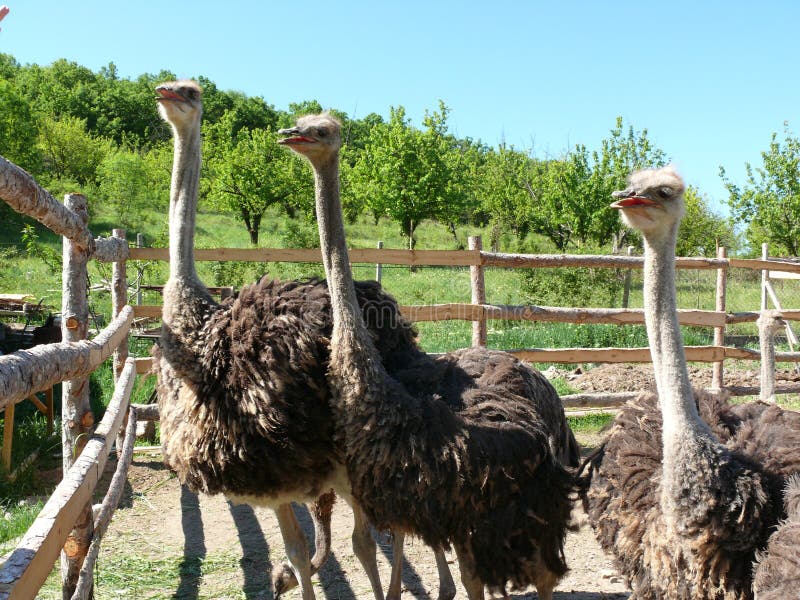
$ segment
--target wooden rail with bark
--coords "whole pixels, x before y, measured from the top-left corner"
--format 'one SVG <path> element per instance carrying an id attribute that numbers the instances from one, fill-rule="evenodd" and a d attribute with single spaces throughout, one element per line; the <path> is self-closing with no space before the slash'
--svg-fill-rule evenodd
<path id="1" fill-rule="evenodd" d="M 6 355 L 0 356 L 0 409 L 9 403 L 18 402 L 57 383 L 70 379 L 87 376 L 111 355 L 127 334 L 133 319 L 134 311 L 132 306 L 126 306 L 114 320 L 93 339 L 76 342 L 62 342 L 37 346 L 27 350 L 22 350 Z"/>

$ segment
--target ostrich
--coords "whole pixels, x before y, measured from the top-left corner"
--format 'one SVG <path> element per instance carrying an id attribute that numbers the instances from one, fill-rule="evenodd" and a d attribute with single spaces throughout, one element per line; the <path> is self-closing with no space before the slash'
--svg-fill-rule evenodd
<path id="1" fill-rule="evenodd" d="M 787 480 L 784 498 L 784 507 L 787 518 L 770 537 L 766 553 L 758 558 L 753 586 L 757 600 L 786 600 L 797 594 L 800 587 L 800 475 L 795 474 Z"/>
<path id="2" fill-rule="evenodd" d="M 289 502 L 320 499 L 311 514 L 330 519 L 328 489 L 333 488 L 347 499 L 350 494 L 344 467 L 333 445 L 328 383 L 325 374 L 332 323 L 327 285 L 322 281 L 279 282 L 266 279 L 242 289 L 237 297 L 216 305 L 197 276 L 193 259 L 195 222 L 200 163 L 201 88 L 193 81 L 166 82 L 157 87 L 160 114 L 173 128 L 175 150 L 169 216 L 170 240 L 170 273 L 164 291 L 162 335 L 153 352 L 158 381 L 162 444 L 165 461 L 192 490 L 210 494 L 223 493 L 233 501 L 268 506 L 275 510 L 290 562 L 304 600 L 314 599 L 310 576 L 325 558 L 330 540 L 318 539 L 318 551 L 310 564 L 308 546 Z M 405 320 L 381 319 L 398 312 L 396 303 L 374 283 L 358 283 L 358 299 L 364 304 L 374 341 L 387 360 L 413 342 L 413 332 Z M 375 545 L 361 511 L 354 505 L 353 546 L 371 581 L 376 598 L 383 598 L 375 557 Z M 275 573 L 276 591 L 280 591 L 282 573 Z M 326 533 L 325 523 L 316 523 L 318 533 Z"/>
<path id="3" fill-rule="evenodd" d="M 331 300 L 333 327 L 328 377 L 334 393 L 331 399 L 337 445 L 342 451 L 353 494 L 374 525 L 401 534 L 416 534 L 434 549 L 454 545 L 469 599 L 484 598 L 484 586 L 498 590 L 536 585 L 541 598 L 551 598 L 554 585 L 566 570 L 563 548 L 572 503 L 573 475 L 559 463 L 550 446 L 549 434 L 531 402 L 499 384 L 469 388 L 460 393 L 458 411 L 429 390 L 416 391 L 388 373 L 379 359 L 356 306 L 342 219 L 338 185 L 338 153 L 341 143 L 339 123 L 328 114 L 301 117 L 294 128 L 282 130 L 282 143 L 309 160 L 315 175 L 317 217 Z"/>
<path id="4" fill-rule="evenodd" d="M 583 499 L 590 521 L 603 548 L 614 554 L 618 568 L 627 576 L 636 598 L 735 599 L 752 597 L 752 567 L 756 552 L 766 546 L 767 538 L 781 516 L 780 489 L 785 473 L 800 467 L 800 452 L 796 447 L 797 418 L 774 406 L 758 402 L 737 410 L 719 398 L 696 398 L 690 384 L 677 316 L 674 271 L 676 235 L 684 209 L 684 182 L 672 167 L 634 172 L 625 191 L 615 192 L 612 207 L 621 210 L 625 223 L 641 231 L 645 246 L 644 288 L 645 320 L 659 396 L 643 396 L 623 407 L 604 445 L 587 462 Z M 780 449 L 787 450 L 788 456 L 780 457 Z M 767 448 L 775 440 L 780 448 Z"/>

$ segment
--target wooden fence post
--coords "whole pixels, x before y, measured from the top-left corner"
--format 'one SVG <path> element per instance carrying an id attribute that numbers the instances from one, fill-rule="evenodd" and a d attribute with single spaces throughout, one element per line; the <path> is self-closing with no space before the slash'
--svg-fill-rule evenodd
<path id="1" fill-rule="evenodd" d="M 624 278 L 624 285 L 622 303 L 622 308 L 628 308 L 629 302 L 629 298 L 631 285 L 632 273 L 632 268 L 627 268 Z M 634 248 L 634 246 L 629 245 L 627 248 L 627 256 L 632 256 Z"/>
<path id="2" fill-rule="evenodd" d="M 769 273 L 768 269 L 762 270 L 761 285 L 761 305 L 760 310 L 762 311 L 767 310 L 767 286 L 769 277 Z M 768 243 L 762 243 L 762 252 L 761 256 L 762 260 L 768 260 Z"/>
<path id="3" fill-rule="evenodd" d="M 784 323 L 780 316 L 780 311 L 774 310 L 765 310 L 760 313 L 757 323 L 759 332 L 759 343 L 761 356 L 760 365 L 760 400 L 771 403 L 775 402 L 776 357 L 775 352 L 775 336 Z"/>
<path id="4" fill-rule="evenodd" d="M 483 305 L 486 303 L 484 273 L 482 265 L 470 265 L 471 291 L 471 302 L 475 305 Z M 485 315 L 482 311 L 479 320 L 473 320 L 472 347 L 485 347 L 487 340 L 487 324 Z M 468 246 L 469 250 L 482 251 L 482 238 L 478 235 L 468 237 Z"/>
<path id="5" fill-rule="evenodd" d="M 112 264 L 112 318 L 117 316 L 127 303 L 127 260 L 123 259 Z M 128 357 L 128 346 L 129 336 L 126 334 L 124 339 L 114 352 L 113 359 L 113 374 L 115 386 L 117 382 Z M 123 424 L 117 434 L 116 447 L 117 457 L 121 456 L 128 416 L 127 411 L 123 420 Z M 112 237 L 126 240 L 126 231 L 122 229 L 112 229 Z"/>
<path id="6" fill-rule="evenodd" d="M 375 278 L 378 283 L 381 283 L 382 277 L 382 264 L 377 262 L 376 267 L 376 273 Z M 383 241 L 377 241 L 377 248 L 378 250 L 382 249 L 384 244 Z"/>
<path id="7" fill-rule="evenodd" d="M 65 237 L 63 243 L 62 292 L 62 340 L 72 342 L 86 340 L 88 336 L 88 276 L 87 265 L 91 250 L 79 247 Z M 74 463 L 88 440 L 94 421 L 90 405 L 89 376 L 62 382 L 62 461 L 64 475 Z M 82 510 L 62 549 L 61 558 L 62 592 L 64 598 L 70 598 L 76 587 L 80 570 L 89 547 L 93 530 L 91 500 Z M 65 206 L 85 224 L 89 223 L 86 197 L 78 194 L 67 194 L 64 202 Z"/>
<path id="8" fill-rule="evenodd" d="M 136 304 L 141 306 L 142 302 L 142 297 L 141 284 L 143 273 L 143 269 L 140 265 L 137 269 L 137 281 Z M 136 247 L 141 249 L 144 245 L 144 241 L 143 234 L 137 232 L 136 239 Z"/>
<path id="9" fill-rule="evenodd" d="M 716 306 L 715 310 L 719 312 L 726 312 L 727 267 L 721 267 L 717 270 L 716 293 Z M 721 389 L 724 384 L 723 376 L 724 372 L 724 358 L 713 364 L 712 379 L 712 388 L 717 389 Z M 718 347 L 724 346 L 725 330 L 725 324 L 714 328 L 714 345 Z M 721 246 L 717 250 L 717 258 L 724 259 L 727 257 L 726 248 Z"/>
<path id="10" fill-rule="evenodd" d="M 14 428 L 15 402 L 9 402 L 6 406 L 4 412 L 4 424 L 2 448 L 2 457 L 1 462 L 7 473 L 11 473 L 11 458 L 13 434 Z"/>

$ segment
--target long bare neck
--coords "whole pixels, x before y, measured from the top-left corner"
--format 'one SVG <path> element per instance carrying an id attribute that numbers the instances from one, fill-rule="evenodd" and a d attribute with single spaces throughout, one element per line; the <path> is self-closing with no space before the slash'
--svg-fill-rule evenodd
<path id="1" fill-rule="evenodd" d="M 316 205 L 321 249 L 328 282 L 332 310 L 333 328 L 331 347 L 331 370 L 335 372 L 343 371 L 364 373 L 364 368 L 368 363 L 375 367 L 375 361 L 369 359 L 375 355 L 375 348 L 364 323 L 357 299 L 350 266 L 339 195 L 338 172 L 338 157 L 334 156 L 322 164 L 316 164 L 314 170 L 315 175 Z"/>
<path id="2" fill-rule="evenodd" d="M 675 279 L 675 247 L 678 223 L 660 235 L 645 236 L 644 289 L 644 308 L 647 331 L 663 418 L 663 430 L 665 449 L 665 464 L 673 448 L 670 444 L 687 435 L 698 435 L 709 430 L 699 416 L 687 369 L 683 341 L 678 320 Z"/>
<path id="3" fill-rule="evenodd" d="M 194 258 L 194 235 L 201 161 L 201 140 L 199 122 L 195 126 L 182 128 L 174 127 L 174 157 L 169 210 L 169 263 L 170 274 L 164 290 L 163 322 L 179 340 L 187 350 L 199 341 L 200 328 L 216 305 L 196 273 Z"/>
<path id="4" fill-rule="evenodd" d="M 200 132 L 199 125 L 185 128 L 174 128 L 174 154 L 169 215 L 169 239 L 170 277 L 193 282 L 199 282 L 195 269 L 194 256 L 194 238 L 201 161 Z"/>

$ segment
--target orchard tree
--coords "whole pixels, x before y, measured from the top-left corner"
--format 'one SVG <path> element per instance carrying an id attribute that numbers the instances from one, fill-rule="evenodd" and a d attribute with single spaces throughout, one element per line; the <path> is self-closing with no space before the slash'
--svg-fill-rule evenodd
<path id="1" fill-rule="evenodd" d="M 637 133 L 631 125 L 625 131 L 622 117 L 617 117 L 616 124 L 609 137 L 602 141 L 600 150 L 592 153 L 591 170 L 586 188 L 585 206 L 593 215 L 591 225 L 591 239 L 599 244 L 611 243 L 614 254 L 619 251 L 630 231 L 623 223 L 617 211 L 608 208 L 612 192 L 624 188 L 629 174 L 637 169 L 665 166 L 666 157 L 663 151 L 652 145 L 646 128 Z"/>
<path id="2" fill-rule="evenodd" d="M 433 219 L 449 225 L 463 213 L 467 196 L 461 155 L 454 147 L 453 138 L 447 134 L 447 116 L 449 109 L 440 101 L 439 111 L 425 113 L 423 131 L 412 127 L 402 106 L 391 110 L 389 122 L 375 124 L 357 162 L 348 174 L 348 191 L 377 218 L 387 216 L 397 223 L 412 249 L 416 246 L 415 230 L 425 219 Z"/>
<path id="3" fill-rule="evenodd" d="M 685 195 L 685 215 L 681 222 L 678 234 L 676 253 L 680 256 L 699 256 L 715 257 L 717 246 L 724 246 L 730 251 L 736 248 L 737 240 L 733 225 L 731 221 L 713 211 L 709 205 L 707 197 L 692 186 L 688 186 Z"/>
<path id="4" fill-rule="evenodd" d="M 86 129 L 85 120 L 66 115 L 57 120 L 51 116 L 44 117 L 40 124 L 38 144 L 48 176 L 52 178 L 73 180 L 82 186 L 97 181 L 98 167 L 113 149 L 113 144 L 108 140 L 90 134 Z"/>
<path id="5" fill-rule="evenodd" d="M 40 165 L 40 157 L 36 144 L 39 122 L 37 115 L 32 112 L 27 101 L 15 88 L 11 83 L 0 80 L 0 154 L 7 159 L 24 168 L 34 173 L 38 173 Z"/>
<path id="6" fill-rule="evenodd" d="M 776 132 L 772 134 L 769 150 L 761 152 L 762 166 L 754 168 L 746 162 L 746 183 L 741 187 L 727 179 L 724 168 L 720 168 L 720 174 L 729 193 L 728 203 L 735 221 L 746 226 L 746 236 L 750 246 L 756 248 L 765 241 L 781 252 L 785 252 L 790 256 L 799 256 L 800 249 L 800 141 L 792 135 L 785 122 L 783 143 L 778 140 Z"/>
<path id="7" fill-rule="evenodd" d="M 248 232 L 251 244 L 257 245 L 262 218 L 269 207 L 280 204 L 291 217 L 297 208 L 302 208 L 304 204 L 311 204 L 313 197 L 313 183 L 309 178 L 299 175 L 301 171 L 297 164 L 298 160 L 277 143 L 279 138 L 276 132 L 259 129 L 250 130 L 246 128 L 239 130 L 233 140 L 229 134 L 233 114 L 229 111 L 219 123 L 206 126 L 209 133 L 205 140 L 214 140 L 216 145 L 207 152 L 207 171 L 210 182 L 209 199 L 214 206 L 232 213 L 242 220 Z"/>

